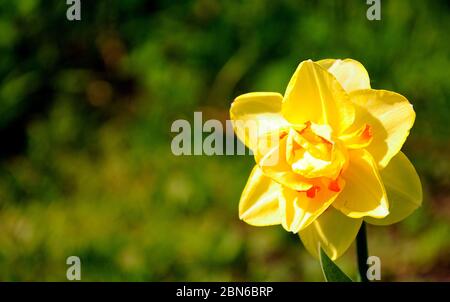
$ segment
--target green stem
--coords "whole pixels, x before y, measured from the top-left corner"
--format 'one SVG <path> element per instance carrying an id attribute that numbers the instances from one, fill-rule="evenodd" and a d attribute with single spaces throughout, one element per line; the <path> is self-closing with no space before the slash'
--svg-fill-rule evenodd
<path id="1" fill-rule="evenodd" d="M 357 255 L 358 263 L 358 269 L 360 277 L 361 282 L 370 282 L 367 278 L 367 273 L 368 267 L 367 262 L 368 254 L 367 235 L 366 230 L 366 226 L 365 222 L 362 222 L 362 224 L 356 238 Z"/>

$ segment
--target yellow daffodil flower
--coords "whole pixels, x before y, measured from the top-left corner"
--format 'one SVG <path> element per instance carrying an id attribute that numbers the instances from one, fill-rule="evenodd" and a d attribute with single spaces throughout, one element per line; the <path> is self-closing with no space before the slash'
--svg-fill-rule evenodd
<path id="1" fill-rule="evenodd" d="M 264 226 L 281 224 L 287 231 L 298 233 L 307 250 L 316 257 L 319 243 L 330 258 L 335 259 L 342 255 L 354 240 L 363 220 L 374 225 L 386 225 L 398 222 L 412 213 L 422 203 L 422 192 L 420 180 L 412 164 L 400 150 L 407 137 L 415 119 L 413 107 L 405 97 L 395 92 L 371 89 L 368 73 L 362 64 L 352 59 L 339 60 L 327 59 L 316 62 L 309 60 L 301 62 L 290 81 L 284 95 L 272 92 L 258 92 L 245 94 L 236 98 L 231 106 L 230 113 L 236 134 L 253 152 L 256 163 L 241 196 L 239 207 L 239 217 L 250 225 Z"/>

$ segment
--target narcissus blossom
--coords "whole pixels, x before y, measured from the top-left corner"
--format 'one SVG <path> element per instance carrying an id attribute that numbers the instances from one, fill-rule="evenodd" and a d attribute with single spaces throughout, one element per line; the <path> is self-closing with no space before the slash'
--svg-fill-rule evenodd
<path id="1" fill-rule="evenodd" d="M 264 226 L 281 224 L 287 231 L 298 233 L 307 250 L 317 257 L 318 243 L 332 259 L 336 259 L 346 251 L 355 238 L 363 220 L 374 225 L 386 225 L 398 222 L 412 213 L 422 203 L 422 192 L 420 180 L 413 166 L 406 156 L 400 151 L 415 120 L 415 113 L 412 106 L 404 96 L 391 91 L 371 89 L 368 73 L 362 64 L 352 59 L 339 60 L 327 59 L 316 62 L 309 60 L 301 62 L 290 81 L 284 95 L 272 92 L 255 92 L 238 96 L 231 105 L 230 113 L 236 134 L 253 152 L 256 163 L 241 196 L 239 207 L 239 217 L 250 225 Z"/>

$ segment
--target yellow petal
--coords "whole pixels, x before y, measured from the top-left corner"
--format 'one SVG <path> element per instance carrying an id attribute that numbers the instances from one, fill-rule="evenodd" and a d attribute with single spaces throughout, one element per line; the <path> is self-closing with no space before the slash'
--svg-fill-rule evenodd
<path id="1" fill-rule="evenodd" d="M 415 119 L 415 113 L 412 106 L 406 98 L 399 94 L 393 92 L 382 90 L 371 90 L 361 90 L 350 93 L 350 99 L 355 104 L 356 112 L 356 118 L 354 127 L 360 127 L 364 124 L 369 124 L 372 128 L 373 139 L 366 149 L 371 153 L 381 169 L 389 163 L 390 159 L 398 153 L 406 139 L 413 124 Z"/>
<path id="2" fill-rule="evenodd" d="M 326 69 L 335 76 L 338 81 L 347 93 L 357 90 L 364 89 L 370 89 L 370 81 L 369 76 L 367 71 L 361 63 L 355 60 L 351 59 L 338 60 L 332 59 L 326 59 L 316 62 L 320 65 Z"/>
<path id="3" fill-rule="evenodd" d="M 340 139 L 348 149 L 357 149 L 364 148 L 368 146 L 369 146 L 372 141 L 373 137 L 372 128 L 369 124 L 364 124 L 362 127 L 351 133 L 340 136 Z"/>
<path id="4" fill-rule="evenodd" d="M 314 197 L 308 197 L 306 192 L 301 192 L 290 189 L 286 187 L 282 187 L 281 193 L 279 199 L 280 210 L 282 214 L 282 226 L 288 231 L 296 233 L 307 227 L 332 204 L 339 192 L 331 191 L 325 186 L 321 186 L 321 188 L 316 192 Z M 345 183 L 341 182 L 340 186 L 342 187 Z"/>
<path id="5" fill-rule="evenodd" d="M 281 217 L 278 202 L 278 197 L 280 189 L 280 185 L 264 175 L 257 165 L 255 166 L 242 193 L 239 205 L 239 217 L 247 223 L 251 225 L 259 226 L 263 226 L 279 224 L 281 223 Z"/>
<path id="6" fill-rule="evenodd" d="M 382 219 L 378 219 L 367 217 L 365 219 L 368 223 L 379 225 L 389 225 L 400 221 L 408 216 L 422 204 L 422 188 L 421 183 L 416 171 L 411 163 L 405 155 L 401 151 L 390 161 L 389 165 L 380 172 L 383 182 L 385 186 L 390 206 L 389 215 Z"/>
<path id="7" fill-rule="evenodd" d="M 318 258 L 318 247 L 319 243 L 329 257 L 334 260 L 340 257 L 350 246 L 354 240 L 362 223 L 362 219 L 349 218 L 337 210 L 330 206 L 326 211 L 321 214 L 311 225 L 299 232 L 300 237 L 305 247 L 314 257 Z"/>
<path id="8" fill-rule="evenodd" d="M 338 209 L 346 215 L 352 218 L 360 218 L 366 216 L 381 218 L 386 217 L 389 213 L 389 208 L 385 190 L 375 162 L 369 152 L 363 149 L 349 150 L 349 165 L 342 175 L 346 182 L 345 187 L 333 204 L 334 207 Z"/>
<path id="9" fill-rule="evenodd" d="M 277 182 L 294 190 L 307 190 L 312 187 L 312 184 L 308 182 L 308 180 L 300 175 L 293 172 L 290 165 L 287 161 L 286 156 L 287 152 L 286 149 L 286 145 L 287 137 L 285 137 L 280 140 L 278 145 L 268 152 L 263 156 L 258 152 L 255 152 L 255 159 L 258 164 L 261 168 L 264 174 L 268 176 Z"/>
<path id="10" fill-rule="evenodd" d="M 238 138 L 248 147 L 253 150 L 255 146 L 258 136 L 270 131 L 275 130 L 284 125 L 285 126 L 288 124 L 281 114 L 282 98 L 281 94 L 269 92 L 255 92 L 241 95 L 235 99 L 230 108 L 230 117 L 233 123 L 234 129 Z"/>
<path id="11" fill-rule="evenodd" d="M 319 65 L 310 60 L 301 62 L 291 79 L 286 90 L 282 106 L 282 112 L 284 117 L 290 122 L 294 124 L 302 124 L 309 121 L 318 124 L 326 124 L 331 126 L 334 131 L 340 133 L 353 123 L 354 119 L 354 109 L 349 99 L 347 94 L 338 82 L 336 78 Z"/>
<path id="12" fill-rule="evenodd" d="M 321 60 L 314 62 L 318 64 L 322 67 L 327 70 L 339 59 L 323 59 Z"/>

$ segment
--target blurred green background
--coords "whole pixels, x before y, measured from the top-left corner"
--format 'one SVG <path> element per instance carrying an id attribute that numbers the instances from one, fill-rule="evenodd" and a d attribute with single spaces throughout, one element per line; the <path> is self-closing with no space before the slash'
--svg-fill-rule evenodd
<path id="1" fill-rule="evenodd" d="M 192 120 L 194 111 L 203 111 L 203 119 L 227 120 L 230 102 L 239 94 L 251 91 L 277 91 L 282 93 L 298 63 L 304 59 L 355 58 L 367 66 L 373 88 L 393 90 L 406 96 L 414 106 L 418 119 L 403 149 L 418 169 L 424 188 L 424 206 L 402 223 L 387 227 L 369 227 L 369 254 L 380 256 L 382 263 L 382 280 L 450 280 L 450 82 L 449 1 L 382 1 L 381 21 L 367 21 L 365 1 L 256 1 L 193 0 L 189 1 L 81 1 L 82 21 L 67 22 L 65 1 L 19 0 L 0 3 L 0 280 L 66 280 L 66 257 L 78 255 L 82 262 L 82 281 L 169 281 L 176 280 L 199 281 L 323 281 L 318 262 L 305 251 L 297 237 L 284 231 L 280 226 L 256 228 L 239 221 L 237 213 L 238 200 L 255 161 L 249 156 L 173 156 L 170 149 L 172 121 L 180 118 Z M 337 263 L 352 276 L 356 275 L 354 246 Z"/>

